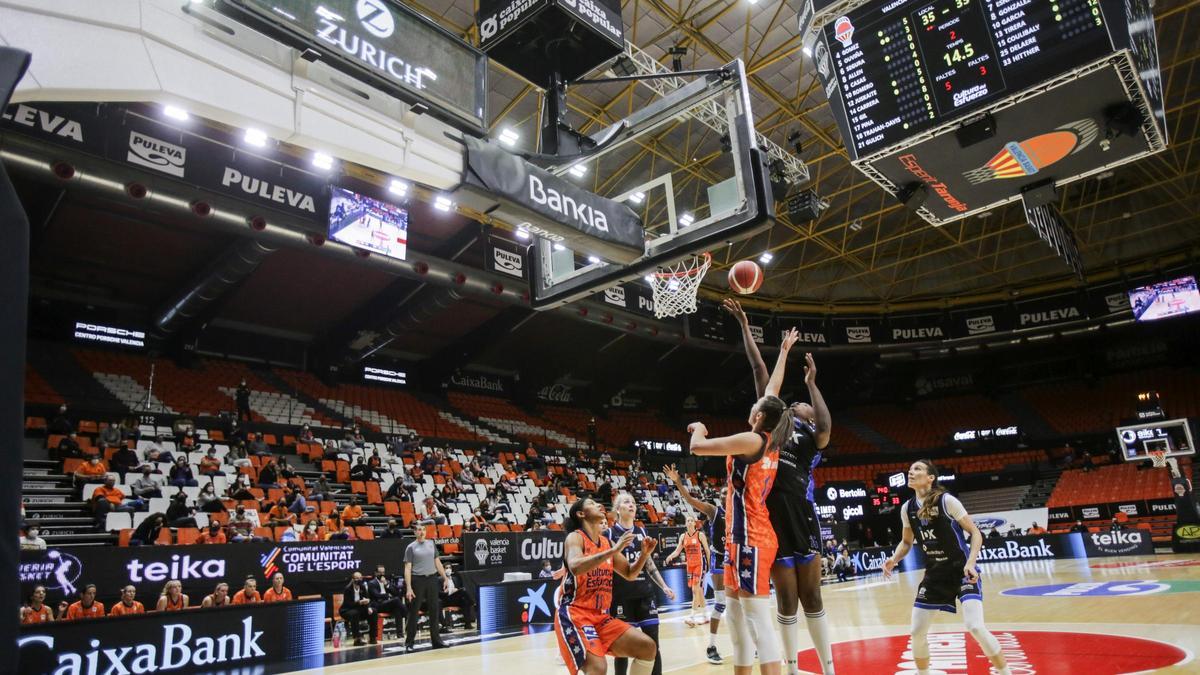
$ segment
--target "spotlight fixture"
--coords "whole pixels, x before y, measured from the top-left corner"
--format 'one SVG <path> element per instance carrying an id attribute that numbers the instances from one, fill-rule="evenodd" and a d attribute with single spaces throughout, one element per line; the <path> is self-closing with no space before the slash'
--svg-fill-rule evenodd
<path id="1" fill-rule="evenodd" d="M 332 169 L 334 161 L 331 156 L 321 152 L 315 152 L 311 159 L 311 163 L 314 167 L 324 171 L 327 171 Z"/>
<path id="2" fill-rule="evenodd" d="M 447 197 L 439 195 L 435 200 L 434 207 L 439 210 L 445 212 L 451 211 L 455 203 Z"/>
<path id="3" fill-rule="evenodd" d="M 247 144 L 257 147 L 265 147 L 268 137 L 266 133 L 257 129 L 250 128 L 245 131 L 244 140 Z"/>
<path id="4" fill-rule="evenodd" d="M 530 238 L 529 231 L 523 228 L 519 227 L 515 231 L 515 236 L 519 239 L 526 240 Z"/>
<path id="5" fill-rule="evenodd" d="M 769 252 L 763 252 L 758 259 L 761 264 L 766 264 L 770 263 L 773 259 L 773 254 Z"/>
<path id="6" fill-rule="evenodd" d="M 681 227 L 687 227 L 691 225 L 695 220 L 694 216 L 690 213 L 685 212 L 679 219 L 678 222 Z"/>
<path id="7" fill-rule="evenodd" d="M 510 147 L 514 146 L 521 136 L 510 128 L 505 128 L 500 132 L 499 139 L 501 143 Z"/>
<path id="8" fill-rule="evenodd" d="M 688 48 L 685 46 L 676 45 L 668 49 L 667 53 L 672 56 L 672 70 L 675 72 L 679 72 L 683 70 L 682 58 L 688 54 Z"/>
<path id="9" fill-rule="evenodd" d="M 862 227 L 861 219 L 856 219 L 849 224 L 849 230 L 856 232 L 861 231 Z"/>
<path id="10" fill-rule="evenodd" d="M 588 170 L 585 164 L 576 164 L 569 169 L 569 173 L 576 178 L 582 178 L 586 174 Z"/>
<path id="11" fill-rule="evenodd" d="M 794 130 L 787 136 L 787 141 L 793 148 L 796 155 L 802 154 L 803 150 L 803 144 L 800 130 Z"/>
<path id="12" fill-rule="evenodd" d="M 637 204 L 641 204 L 645 199 L 645 193 L 640 191 L 634 193 L 627 198 L 630 203 Z"/>
<path id="13" fill-rule="evenodd" d="M 188 121 L 190 117 L 189 113 L 184 109 L 180 107 L 172 105 L 165 105 L 162 110 L 163 115 L 169 118 L 179 121 Z"/>
<path id="14" fill-rule="evenodd" d="M 727 133 L 721 136 L 719 140 L 723 151 L 727 153 L 732 151 L 732 145 L 730 135 Z"/>
<path id="15" fill-rule="evenodd" d="M 391 179 L 388 190 L 392 194 L 399 196 L 403 196 L 407 194 L 409 186 L 405 181 L 398 179 Z"/>
<path id="16" fill-rule="evenodd" d="M 593 255 L 589 255 L 587 258 L 588 263 L 593 264 L 597 264 L 601 263 L 601 259 Z"/>
<path id="17" fill-rule="evenodd" d="M 614 60 L 611 66 L 611 71 L 614 76 L 621 77 L 629 77 L 637 74 L 637 69 L 632 59 L 626 54 L 622 53 Z"/>

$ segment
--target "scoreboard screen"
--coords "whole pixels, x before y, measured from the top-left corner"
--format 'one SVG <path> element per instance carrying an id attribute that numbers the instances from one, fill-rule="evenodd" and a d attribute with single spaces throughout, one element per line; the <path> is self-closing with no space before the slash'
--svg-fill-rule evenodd
<path id="1" fill-rule="evenodd" d="M 893 0 L 886 2 L 872 2 L 826 25 L 824 37 L 831 53 L 838 92 L 830 101 L 852 154 L 859 158 L 1030 87 L 1112 52 L 1113 44 L 1098 0 Z"/>

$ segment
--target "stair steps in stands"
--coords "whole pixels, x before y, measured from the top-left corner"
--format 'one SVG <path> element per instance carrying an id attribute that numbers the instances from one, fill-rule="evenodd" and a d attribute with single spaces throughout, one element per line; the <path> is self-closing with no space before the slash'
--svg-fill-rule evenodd
<path id="1" fill-rule="evenodd" d="M 1061 469 L 1046 468 L 1039 470 L 1037 478 L 1017 508 L 1038 508 L 1045 506 L 1062 473 Z"/>
<path id="2" fill-rule="evenodd" d="M 1059 434 L 1050 425 L 1023 396 L 1014 391 L 1010 391 L 1002 394 L 997 398 L 997 402 L 1013 414 L 1020 429 L 1030 437 L 1042 439 L 1055 437 Z"/>

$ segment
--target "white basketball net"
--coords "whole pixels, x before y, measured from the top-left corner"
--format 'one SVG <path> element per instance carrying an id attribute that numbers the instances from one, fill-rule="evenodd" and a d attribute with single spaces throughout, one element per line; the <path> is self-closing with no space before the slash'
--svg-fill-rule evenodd
<path id="1" fill-rule="evenodd" d="M 710 254 L 706 252 L 698 256 L 692 256 L 669 267 L 660 267 L 658 272 L 651 275 L 650 279 L 653 296 L 655 316 L 659 319 L 678 316 L 687 313 L 697 312 L 697 294 L 702 280 L 711 265 L 712 259 Z"/>
<path id="2" fill-rule="evenodd" d="M 1148 454 L 1155 468 L 1165 468 L 1167 465 L 1166 451 L 1153 451 Z"/>

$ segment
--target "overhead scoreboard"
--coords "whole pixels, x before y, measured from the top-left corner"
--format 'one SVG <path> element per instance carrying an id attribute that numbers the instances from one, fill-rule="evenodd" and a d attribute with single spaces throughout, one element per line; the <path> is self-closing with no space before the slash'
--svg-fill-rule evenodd
<path id="1" fill-rule="evenodd" d="M 1147 0 L 877 0 L 866 2 L 819 3 L 816 13 L 819 29 L 811 54 L 848 152 L 857 167 L 902 200 L 921 190 L 924 201 L 909 204 L 930 222 L 938 225 L 1019 198 L 1022 187 L 1051 179 L 1056 185 L 1166 148 L 1165 119 L 1153 19 Z"/>

